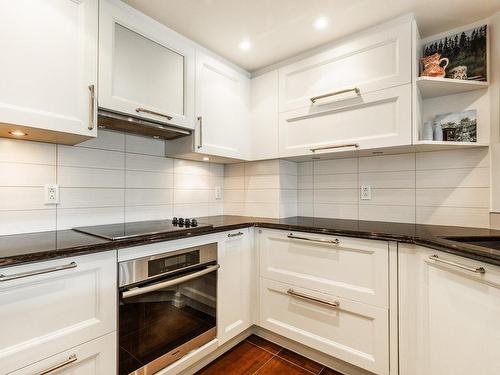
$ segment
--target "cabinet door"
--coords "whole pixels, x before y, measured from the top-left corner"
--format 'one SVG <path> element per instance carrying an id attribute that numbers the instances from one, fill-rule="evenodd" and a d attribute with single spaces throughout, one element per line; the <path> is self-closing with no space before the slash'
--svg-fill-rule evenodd
<path id="1" fill-rule="evenodd" d="M 116 364 L 116 335 L 114 332 L 99 338 L 53 356 L 11 373 L 11 375 L 22 375 L 45 374 L 53 373 L 59 375 L 113 375 L 117 373 Z"/>
<path id="2" fill-rule="evenodd" d="M 218 261 L 221 267 L 218 272 L 218 291 L 217 295 L 218 303 L 217 311 L 218 315 L 217 324 L 219 344 L 222 344 L 234 337 L 246 329 L 251 326 L 251 317 L 250 310 L 252 266 L 253 262 L 248 229 L 242 229 L 222 234 L 224 235 L 219 244 Z"/>
<path id="3" fill-rule="evenodd" d="M 314 107 L 309 107 L 282 113 L 280 114 L 279 127 L 280 157 L 311 155 L 315 149 L 328 152 L 342 151 L 356 149 L 367 149 L 405 145 L 410 145 L 412 132 L 411 121 L 411 84 L 410 84 L 361 95 L 356 98 Z"/>
<path id="4" fill-rule="evenodd" d="M 2 370 L 8 372 L 43 359 L 100 336 L 116 330 L 117 281 L 116 274 L 116 251 L 101 253 L 1 269 L 1 274 L 7 277 L 24 276 L 10 280 L 3 280 L 0 284 L 0 325 L 2 333 L 0 337 L 0 361 Z"/>
<path id="5" fill-rule="evenodd" d="M 260 287 L 260 325 L 264 328 L 320 351 L 377 374 L 388 374 L 389 368 L 388 314 L 387 310 L 341 298 L 340 297 L 261 278 Z"/>
<path id="6" fill-rule="evenodd" d="M 411 22 L 378 31 L 371 31 L 334 47 L 329 50 L 280 69 L 280 111 L 287 111 L 303 107 L 312 107 L 311 98 L 325 95 L 324 101 L 340 100 L 346 96 L 335 94 L 342 90 L 358 88 L 362 95 L 371 92 L 395 86 L 411 83 L 411 68 L 412 64 L 411 45 Z"/>
<path id="7" fill-rule="evenodd" d="M 246 160 L 249 141 L 249 78 L 217 60 L 198 51 L 197 56 L 196 91 L 196 110 L 198 122 L 196 145 L 196 150 L 200 153 Z"/>
<path id="8" fill-rule="evenodd" d="M 145 15 L 118 1 L 104 0 L 100 2 L 100 23 L 99 43 L 100 59 L 99 82 L 99 106 L 107 109 L 166 123 L 189 128 L 194 128 L 194 47 L 179 35 Z"/>
<path id="9" fill-rule="evenodd" d="M 345 237 L 321 235 L 317 234 L 274 230 L 262 230 L 259 235 L 260 255 L 260 276 L 267 278 L 331 294 L 388 309 L 388 243 L 384 241 L 369 240 Z"/>
<path id="10" fill-rule="evenodd" d="M 278 106 L 278 71 L 275 70 L 251 79 L 251 109 L 250 136 L 251 142 L 250 159 L 255 160 L 271 159 L 279 157 L 279 139 Z"/>
<path id="11" fill-rule="evenodd" d="M 487 375 L 500 375 L 500 359 L 498 355 L 500 340 L 500 268 L 488 264 L 417 246 L 405 245 L 399 247 L 400 365 L 400 375 L 441 375 L 445 374 L 462 375 L 476 374 Z M 484 267 L 485 273 L 473 272 L 480 267 Z M 443 263 L 435 260 L 437 256 L 439 260 L 453 263 Z M 468 269 L 460 268 L 465 265 Z"/>
<path id="12" fill-rule="evenodd" d="M 0 137 L 13 137 L 8 131 L 22 129 L 27 135 L 26 139 L 73 144 L 96 136 L 96 110 L 91 88 L 95 92 L 97 80 L 97 43 L 98 21 L 98 0 L 73 1 L 69 0 L 19 0 L 19 1 L 0 1 L 0 43 L 3 57 L 0 61 L 0 69 L 3 73 L 0 94 Z"/>

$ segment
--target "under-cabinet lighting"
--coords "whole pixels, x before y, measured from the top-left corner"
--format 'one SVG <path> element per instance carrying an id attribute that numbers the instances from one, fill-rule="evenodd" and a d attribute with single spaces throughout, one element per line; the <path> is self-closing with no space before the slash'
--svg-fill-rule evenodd
<path id="1" fill-rule="evenodd" d="M 8 133 L 14 136 L 18 136 L 22 137 L 23 136 L 27 136 L 27 133 L 21 132 L 23 131 L 16 130 L 15 131 L 11 131 Z"/>
<path id="2" fill-rule="evenodd" d="M 203 157 L 203 161 L 209 161 L 210 160 L 209 157 Z"/>
<path id="3" fill-rule="evenodd" d="M 325 17 L 320 17 L 316 19 L 313 24 L 316 29 L 321 30 L 325 29 L 328 26 L 329 22 L 327 18 Z"/>

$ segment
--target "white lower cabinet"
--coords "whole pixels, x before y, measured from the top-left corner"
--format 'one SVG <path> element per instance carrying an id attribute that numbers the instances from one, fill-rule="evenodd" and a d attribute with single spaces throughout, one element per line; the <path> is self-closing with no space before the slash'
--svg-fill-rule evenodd
<path id="1" fill-rule="evenodd" d="M 60 353 L 11 373 L 13 375 L 55 374 L 60 375 L 114 375 L 117 371 L 116 364 L 117 360 L 116 355 L 116 333 L 113 332 L 99 338 Z"/>
<path id="2" fill-rule="evenodd" d="M 304 107 L 279 114 L 279 157 L 311 155 L 315 152 L 332 152 L 359 149 L 359 150 L 408 145 L 412 144 L 411 84 L 404 85 L 362 94 L 354 98 L 322 105 Z"/>
<path id="3" fill-rule="evenodd" d="M 399 245 L 399 283 L 400 329 L 400 375 L 468 375 L 472 374 L 489 375 L 500 375 L 499 345 L 500 341 L 500 268 L 473 260 L 413 245 Z"/>
<path id="4" fill-rule="evenodd" d="M 22 368 L 31 363 L 39 361 L 116 330 L 117 280 L 116 271 L 117 267 L 116 250 L 100 253 L 24 265 L 1 269 L 0 273 L 5 276 L 0 284 L 0 359 L 2 374 Z"/>
<path id="5" fill-rule="evenodd" d="M 347 237 L 333 236 L 318 234 L 266 229 L 261 229 L 259 235 L 260 257 L 260 276 L 270 279 L 296 285 L 353 300 L 378 306 L 384 308 L 388 308 L 388 242 Z"/>
<path id="6" fill-rule="evenodd" d="M 336 296 L 261 278 L 260 283 L 260 325 L 264 328 L 315 349 L 377 374 L 389 374 L 389 363 L 388 351 L 389 343 L 388 320 L 388 310 L 342 298 Z"/>
<path id="7" fill-rule="evenodd" d="M 218 262 L 220 265 L 218 272 L 218 288 L 217 299 L 218 303 L 217 312 L 217 327 L 219 344 L 223 344 L 252 325 L 251 315 L 251 284 L 253 268 L 253 251 L 250 238 L 249 229 L 247 228 L 229 232 L 223 234 L 219 242 L 218 255 Z"/>

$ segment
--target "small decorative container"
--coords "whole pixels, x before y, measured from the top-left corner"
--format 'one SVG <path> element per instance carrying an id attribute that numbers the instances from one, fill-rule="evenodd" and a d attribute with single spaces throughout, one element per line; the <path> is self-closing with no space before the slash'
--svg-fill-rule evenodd
<path id="1" fill-rule="evenodd" d="M 433 130 L 433 140 L 436 141 L 443 141 L 443 131 L 442 127 L 440 123 L 434 123 Z"/>
<path id="2" fill-rule="evenodd" d="M 432 140 L 434 139 L 433 132 L 433 125 L 432 121 L 426 121 L 424 124 L 422 134 L 422 140 Z"/>

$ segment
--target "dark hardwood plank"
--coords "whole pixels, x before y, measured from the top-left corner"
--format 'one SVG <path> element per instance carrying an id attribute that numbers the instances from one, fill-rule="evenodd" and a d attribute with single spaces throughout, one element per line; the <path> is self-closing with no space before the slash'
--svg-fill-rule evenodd
<path id="1" fill-rule="evenodd" d="M 275 357 L 268 362 L 258 371 L 257 375 L 311 375 L 311 373 L 306 370 L 299 367 L 279 357 Z"/>
<path id="2" fill-rule="evenodd" d="M 246 340 L 255 345 L 274 354 L 278 353 L 282 348 L 282 347 L 278 345 L 256 335 L 250 335 Z"/>
<path id="3" fill-rule="evenodd" d="M 227 375 L 249 375 L 253 374 L 266 363 L 269 359 L 273 357 L 273 354 L 247 342 L 244 341 L 196 373 L 198 374 L 209 375 L 218 375 L 222 374 Z"/>
<path id="4" fill-rule="evenodd" d="M 322 371 L 321 370 L 320 375 L 343 375 L 343 374 L 332 369 L 325 367 L 324 367 Z"/>
<path id="5" fill-rule="evenodd" d="M 278 354 L 278 356 L 291 362 L 302 368 L 303 368 L 315 374 L 319 374 L 321 370 L 322 370 L 324 366 L 312 360 L 300 355 L 285 348 L 283 348 Z"/>

